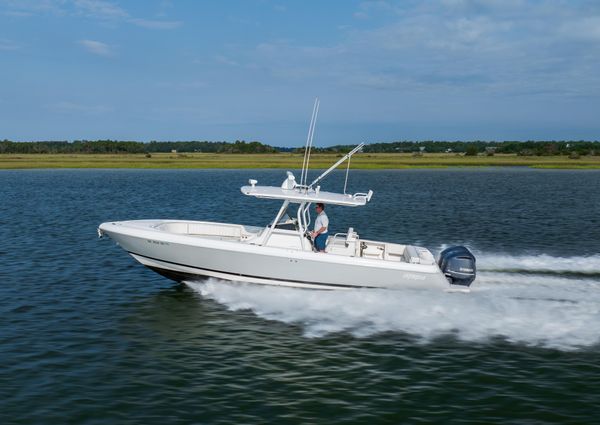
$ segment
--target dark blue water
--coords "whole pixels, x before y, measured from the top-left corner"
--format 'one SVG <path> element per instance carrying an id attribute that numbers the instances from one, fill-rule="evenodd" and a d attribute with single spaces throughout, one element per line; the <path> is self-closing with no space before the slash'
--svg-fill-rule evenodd
<path id="1" fill-rule="evenodd" d="M 273 217 L 279 204 L 243 197 L 238 188 L 254 177 L 262 184 L 280 184 L 285 176 L 281 170 L 200 171 L 68 170 L 0 171 L 0 423 L 80 424 L 227 423 L 595 423 L 600 407 L 600 172 L 515 169 L 462 170 L 356 171 L 351 176 L 351 191 L 376 191 L 368 208 L 328 207 L 332 230 L 342 232 L 352 225 L 362 237 L 423 244 L 436 252 L 450 244 L 467 244 L 478 257 L 479 275 L 470 294 L 452 294 L 429 291 L 367 291 L 329 292 L 235 285 L 216 281 L 179 286 L 142 267 L 111 241 L 96 239 L 96 226 L 103 221 L 150 218 L 197 219 L 263 225 Z M 323 184 L 325 190 L 341 190 L 344 174 L 336 174 Z"/>

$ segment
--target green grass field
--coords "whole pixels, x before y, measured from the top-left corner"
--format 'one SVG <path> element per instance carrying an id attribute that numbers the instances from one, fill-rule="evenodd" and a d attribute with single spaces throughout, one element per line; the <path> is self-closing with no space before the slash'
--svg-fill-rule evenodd
<path id="1" fill-rule="evenodd" d="M 181 154 L 160 153 L 154 154 L 149 158 L 141 154 L 0 154 L 0 169 L 65 168 L 147 168 L 166 169 L 189 168 L 274 168 L 297 169 L 301 168 L 303 158 L 301 154 L 282 153 L 276 154 L 226 154 L 192 153 Z M 492 156 L 464 156 L 456 154 L 425 154 L 419 157 L 408 154 L 362 154 L 353 156 L 351 166 L 356 169 L 444 168 L 449 167 L 524 166 L 542 168 L 575 169 L 600 169 L 600 156 L 583 156 L 577 159 L 571 159 L 565 156 L 523 156 L 499 154 Z M 312 154 L 310 161 L 310 168 L 326 168 L 342 156 L 339 154 Z"/>

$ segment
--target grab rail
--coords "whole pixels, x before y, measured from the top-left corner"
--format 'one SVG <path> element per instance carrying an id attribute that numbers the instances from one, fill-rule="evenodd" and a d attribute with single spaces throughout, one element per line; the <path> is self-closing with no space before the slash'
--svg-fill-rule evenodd
<path id="1" fill-rule="evenodd" d="M 360 192 L 354 194 L 353 197 L 355 199 L 361 197 L 365 198 L 366 202 L 370 202 L 370 200 L 373 194 L 373 191 L 371 190 L 370 189 L 368 193 L 364 193 Z"/>
<path id="2" fill-rule="evenodd" d="M 347 237 L 348 235 L 348 233 L 336 233 L 331 241 L 331 242 L 328 243 L 328 247 L 330 245 L 335 245 L 335 241 L 337 240 L 337 237 L 343 235 Z"/>

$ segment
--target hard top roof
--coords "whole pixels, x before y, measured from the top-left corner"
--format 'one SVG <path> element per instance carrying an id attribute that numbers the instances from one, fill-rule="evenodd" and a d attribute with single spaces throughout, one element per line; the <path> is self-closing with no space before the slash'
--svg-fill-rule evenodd
<path id="1" fill-rule="evenodd" d="M 280 187 L 272 186 L 260 186 L 253 185 L 241 187 L 242 193 L 249 196 L 253 196 L 257 198 L 268 199 L 287 200 L 294 203 L 306 203 L 304 202 L 315 203 L 320 202 L 325 204 L 329 204 L 355 207 L 358 206 L 364 206 L 370 199 L 372 193 L 342 194 L 298 187 L 291 189 L 284 189 Z"/>

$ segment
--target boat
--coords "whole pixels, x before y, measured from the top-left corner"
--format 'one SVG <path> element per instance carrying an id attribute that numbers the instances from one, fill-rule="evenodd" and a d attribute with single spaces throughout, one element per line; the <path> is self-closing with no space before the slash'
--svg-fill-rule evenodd
<path id="1" fill-rule="evenodd" d="M 193 221 L 166 219 L 115 221 L 102 223 L 98 229 L 99 237 L 108 236 L 139 262 L 154 271 L 177 282 L 196 281 L 213 278 L 225 281 L 314 289 L 329 289 L 375 288 L 382 289 L 425 288 L 467 291 L 476 276 L 475 256 L 464 246 L 451 247 L 441 252 L 437 260 L 427 248 L 413 245 L 364 239 L 351 227 L 342 233 L 336 233 L 327 237 L 325 252 L 317 252 L 310 237 L 311 205 L 318 203 L 356 208 L 368 205 L 374 192 L 346 193 L 349 166 L 351 157 L 362 150 L 364 144 L 359 145 L 344 156 L 309 184 L 307 179 L 315 116 L 314 108 L 300 181 L 289 170 L 281 186 L 260 186 L 254 178 L 241 188 L 242 194 L 259 199 L 277 200 L 283 202 L 272 222 L 263 227 L 207 221 Z M 348 164 L 343 194 L 321 190 L 322 180 L 346 160 Z"/>

